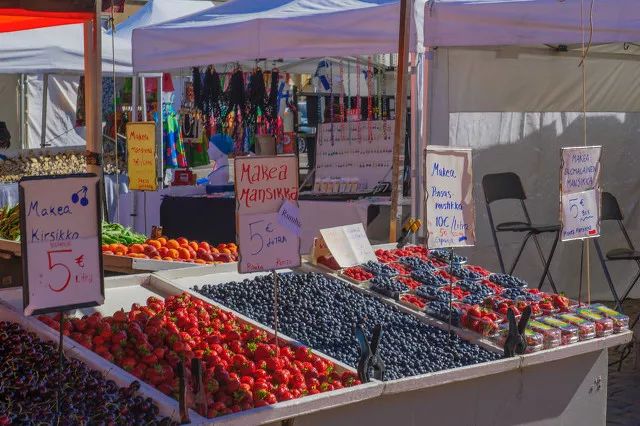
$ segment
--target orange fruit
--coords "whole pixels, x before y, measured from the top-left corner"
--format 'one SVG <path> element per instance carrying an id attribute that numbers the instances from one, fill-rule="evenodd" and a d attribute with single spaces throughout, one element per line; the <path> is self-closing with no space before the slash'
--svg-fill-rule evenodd
<path id="1" fill-rule="evenodd" d="M 161 248 L 162 246 L 162 244 L 157 240 L 149 240 L 148 239 L 147 244 L 157 249 Z"/>
<path id="2" fill-rule="evenodd" d="M 130 251 L 132 253 L 143 253 L 144 251 L 144 246 L 141 244 L 133 244 L 130 248 L 129 252 Z"/>
<path id="3" fill-rule="evenodd" d="M 161 260 L 167 261 L 171 261 L 171 263 L 174 259 L 171 257 L 165 257 Z"/>
<path id="4" fill-rule="evenodd" d="M 158 253 L 164 258 L 169 256 L 169 249 L 166 247 L 161 247 L 158 249 Z"/>
<path id="5" fill-rule="evenodd" d="M 203 260 L 201 259 L 198 259 L 194 260 L 194 263 L 199 264 L 205 264 L 207 263 Z"/>
<path id="6" fill-rule="evenodd" d="M 176 249 L 169 249 L 169 254 L 167 255 L 173 259 L 179 259 L 180 255 L 179 251 Z"/>
<path id="7" fill-rule="evenodd" d="M 199 244 L 196 242 L 191 242 L 188 244 L 194 251 L 198 252 L 197 251 L 199 248 Z"/>
<path id="8" fill-rule="evenodd" d="M 160 256 L 153 256 L 152 259 L 155 260 L 162 260 L 162 257 Z"/>
<path id="9" fill-rule="evenodd" d="M 227 248 L 233 251 L 237 250 L 237 245 L 234 243 L 228 243 L 227 246 Z"/>
<path id="10" fill-rule="evenodd" d="M 223 248 L 221 251 L 222 253 L 231 254 L 231 250 L 227 248 Z"/>
<path id="11" fill-rule="evenodd" d="M 107 251 L 111 251 L 111 248 L 109 244 L 104 244 L 101 246 L 101 250 L 104 252 Z"/>
<path id="12" fill-rule="evenodd" d="M 180 244 L 177 240 L 171 239 L 167 241 L 166 246 L 170 249 L 176 249 L 180 248 Z"/>
<path id="13" fill-rule="evenodd" d="M 184 248 L 179 248 L 181 249 L 178 249 L 180 259 L 185 260 L 189 260 L 191 259 L 191 255 L 188 249 Z"/>
<path id="14" fill-rule="evenodd" d="M 114 252 L 114 253 L 120 250 L 119 244 L 114 244 L 116 243 L 109 245 L 110 251 Z"/>
<path id="15" fill-rule="evenodd" d="M 161 244 L 163 246 L 165 246 L 167 243 L 167 239 L 163 237 L 161 237 L 157 239 Z"/>
<path id="16" fill-rule="evenodd" d="M 216 248 L 212 247 L 210 250 L 212 254 L 219 254 L 219 250 Z"/>
<path id="17" fill-rule="evenodd" d="M 116 251 L 115 254 L 117 256 L 124 256 L 125 254 L 124 252 L 120 251 Z"/>
<path id="18" fill-rule="evenodd" d="M 189 240 L 183 237 L 179 237 L 178 239 L 177 237 L 177 242 L 181 245 L 188 244 L 189 242 Z"/>
<path id="19" fill-rule="evenodd" d="M 198 245 L 199 247 L 197 248 L 200 248 L 208 252 L 212 251 L 210 245 L 206 242 L 202 242 Z M 196 250 L 197 252 L 197 249 Z"/>

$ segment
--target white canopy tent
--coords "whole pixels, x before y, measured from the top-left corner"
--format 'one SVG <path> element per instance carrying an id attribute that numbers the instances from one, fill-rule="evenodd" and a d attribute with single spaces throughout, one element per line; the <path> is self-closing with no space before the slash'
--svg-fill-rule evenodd
<path id="1" fill-rule="evenodd" d="M 428 65 L 429 83 L 429 144 L 475 148 L 474 165 L 478 246 L 462 251 L 474 261 L 498 269 L 498 265 L 487 219 L 481 182 L 482 175 L 513 170 L 520 175 L 529 198 L 528 206 L 536 223 L 552 223 L 558 220 L 559 151 L 562 146 L 574 146 L 583 144 L 581 45 L 583 37 L 588 44 L 590 25 L 590 1 L 524 0 L 442 0 L 426 6 L 424 29 L 425 44 L 436 48 Z M 627 217 L 626 224 L 634 241 L 640 245 L 640 202 L 640 175 L 636 172 L 640 155 L 639 133 L 640 123 L 640 83 L 637 78 L 640 62 L 640 47 L 626 42 L 640 42 L 640 2 L 632 0 L 594 1 L 592 43 L 586 63 L 588 144 L 603 144 L 603 188 L 617 196 Z M 559 243 L 551 270 L 559 289 L 573 296 L 577 296 L 580 258 L 580 243 Z M 591 249 L 592 298 L 602 300 L 612 299 L 595 252 Z M 515 273 L 536 284 L 543 269 L 532 244 L 525 253 L 528 262 L 521 262 Z M 634 265 L 622 262 L 610 266 L 619 294 L 635 274 Z M 608 249 L 623 245 L 618 229 L 610 225 L 603 226 L 602 247 Z M 520 238 L 501 233 L 500 237 L 507 264 L 513 257 Z M 498 221 L 513 219 L 512 211 L 494 209 Z M 543 236 L 543 245 L 548 249 L 552 241 Z M 640 297 L 640 287 L 631 296 Z M 581 2 L 584 33 L 581 29 Z"/>
<path id="2" fill-rule="evenodd" d="M 398 45 L 398 19 L 400 2 L 395 0 L 264 0 L 255 2 L 244 0 L 232 0 L 227 3 L 195 14 L 161 24 L 133 30 L 134 68 L 136 72 L 155 71 L 202 65 L 268 58 L 304 58 L 374 54 L 395 52 Z M 422 24 L 414 25 L 422 22 L 423 5 L 426 0 L 417 0 L 412 28 L 413 52 L 421 43 Z"/>

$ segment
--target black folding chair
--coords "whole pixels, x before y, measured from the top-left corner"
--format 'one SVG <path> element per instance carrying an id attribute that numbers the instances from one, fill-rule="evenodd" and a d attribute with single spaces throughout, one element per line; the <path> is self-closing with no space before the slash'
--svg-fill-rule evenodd
<path id="1" fill-rule="evenodd" d="M 538 288 L 542 288 L 546 276 L 554 292 L 558 292 L 556 286 L 549 270 L 550 265 L 557 246 L 560 233 L 560 225 L 539 225 L 533 224 L 525 203 L 526 196 L 519 177 L 514 173 L 509 172 L 505 173 L 491 174 L 483 176 L 482 184 L 485 196 L 485 201 L 494 242 L 501 269 L 505 273 L 504 262 L 497 235 L 500 232 L 527 233 L 509 271 L 511 275 L 518 263 L 526 245 L 530 238 L 533 238 L 539 256 L 544 266 L 544 271 L 539 282 Z M 523 211 L 525 220 L 521 221 L 506 222 L 495 225 L 491 209 L 491 204 L 503 200 L 518 200 Z M 547 260 L 545 257 L 537 235 L 554 232 L 555 237 Z"/>
<path id="2" fill-rule="evenodd" d="M 627 231 L 623 223 L 624 217 L 618 203 L 616 198 L 611 194 L 607 192 L 602 192 L 601 215 L 601 221 L 616 221 L 626 241 L 628 247 L 610 249 L 604 255 L 598 239 L 594 239 L 594 243 L 606 278 L 616 304 L 616 309 L 621 309 L 622 305 L 640 278 L 640 252 L 636 251 Z M 627 288 L 622 298 L 619 298 L 607 265 L 608 262 L 617 262 L 620 261 L 634 261 L 638 267 L 638 272 Z"/>

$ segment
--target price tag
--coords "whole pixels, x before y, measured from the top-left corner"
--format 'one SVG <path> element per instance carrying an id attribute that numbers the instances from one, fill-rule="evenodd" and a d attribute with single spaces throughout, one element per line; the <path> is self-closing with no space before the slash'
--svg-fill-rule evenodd
<path id="1" fill-rule="evenodd" d="M 562 221 L 563 225 L 562 234 L 562 239 L 567 240 L 589 238 L 598 235 L 598 203 L 599 193 L 595 190 L 580 192 L 562 195 Z"/>
<path id="2" fill-rule="evenodd" d="M 236 158 L 234 167 L 236 199 L 236 238 L 239 244 L 239 256 L 238 269 L 240 273 L 267 271 L 300 266 L 300 237 L 294 229 L 300 225 L 297 210 L 298 186 L 298 161 L 296 156 L 274 156 L 272 157 L 242 157 Z M 287 213 L 283 219 L 283 208 Z M 282 224 L 284 218 L 286 226 Z"/>
<path id="3" fill-rule="evenodd" d="M 20 181 L 21 236 L 22 256 L 25 284 L 23 293 L 25 316 L 55 311 L 94 306 L 104 303 L 104 288 L 102 270 L 100 212 L 101 208 L 99 180 L 95 175 L 70 175 L 26 178 Z"/>
<path id="4" fill-rule="evenodd" d="M 473 196 L 472 149 L 453 149 L 438 147 L 428 147 L 425 155 L 426 197 L 426 220 L 428 236 L 428 248 L 437 248 L 466 247 L 475 245 L 475 206 Z"/>
<path id="5" fill-rule="evenodd" d="M 299 237 L 300 237 L 302 230 L 301 231 L 302 225 L 299 215 L 299 208 L 288 200 L 285 200 L 282 205 L 278 213 L 278 220 L 280 224 L 288 229 L 293 233 Z"/>
<path id="6" fill-rule="evenodd" d="M 132 122 L 126 124 L 127 148 L 127 162 L 130 190 L 151 191 L 157 191 L 156 139 L 156 124 L 153 122 Z"/>
<path id="7" fill-rule="evenodd" d="M 377 261 L 377 258 L 364 229 L 363 224 L 355 224 L 319 230 L 327 247 L 338 264 L 342 268 L 350 267 L 371 261 Z"/>
<path id="8" fill-rule="evenodd" d="M 589 147 L 575 147 L 561 148 L 561 195 L 560 199 L 561 237 L 562 241 L 590 238 L 600 236 L 600 170 L 601 146 L 591 146 Z"/>

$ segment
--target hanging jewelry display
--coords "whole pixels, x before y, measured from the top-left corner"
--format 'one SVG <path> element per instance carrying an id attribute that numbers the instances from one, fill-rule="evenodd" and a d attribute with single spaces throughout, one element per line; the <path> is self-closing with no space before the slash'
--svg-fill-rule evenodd
<path id="1" fill-rule="evenodd" d="M 329 70 L 330 80 L 329 114 L 330 125 L 331 141 L 332 147 L 335 143 L 334 124 L 335 120 L 334 115 L 334 90 L 333 67 L 333 62 L 330 62 Z"/>
<path id="2" fill-rule="evenodd" d="M 346 112 L 347 116 L 345 119 L 346 121 L 350 121 L 349 117 L 351 113 L 352 109 L 351 98 L 351 65 L 350 61 L 347 61 L 347 108 Z M 351 124 L 347 124 L 348 132 L 348 139 L 350 144 L 352 142 L 351 135 L 351 128 L 352 128 Z"/>
<path id="3" fill-rule="evenodd" d="M 383 65 L 381 72 L 381 80 L 382 102 L 381 117 L 383 128 L 383 136 L 386 141 L 389 135 L 388 130 L 388 126 L 389 112 L 387 108 L 386 109 L 386 104 L 388 101 L 386 94 L 386 67 Z"/>
<path id="4" fill-rule="evenodd" d="M 265 108 L 265 117 L 267 121 L 269 127 L 272 132 L 276 127 L 277 116 L 278 118 L 280 96 L 279 91 L 279 82 L 280 78 L 278 69 L 274 68 L 271 72 L 271 76 L 270 87 L 268 98 Z"/>
<path id="5" fill-rule="evenodd" d="M 373 57 L 369 56 L 367 66 L 367 86 L 368 90 L 367 107 L 367 116 L 368 138 L 370 144 L 373 139 L 373 130 L 372 126 L 373 112 L 373 98 L 374 94 L 373 85 L 373 69 L 372 58 Z"/>
<path id="6" fill-rule="evenodd" d="M 360 61 L 358 57 L 356 57 L 356 76 L 357 74 L 356 83 L 356 101 L 357 123 L 357 139 L 358 143 L 362 143 L 361 128 L 360 122 L 362 118 L 361 111 L 361 100 L 360 85 L 361 87 L 360 78 L 361 70 Z"/>
<path id="7" fill-rule="evenodd" d="M 236 153 L 243 152 L 244 146 L 243 118 L 243 110 L 246 105 L 245 89 L 244 82 L 244 75 L 238 66 L 231 76 L 228 89 L 226 95 L 228 106 L 227 117 L 232 119 L 229 123 L 229 127 L 232 131 L 231 136 L 234 141 Z"/>
<path id="8" fill-rule="evenodd" d="M 199 67 L 194 67 L 192 70 L 193 87 L 194 95 L 194 104 L 195 108 L 201 111 L 203 110 L 202 97 L 202 82 L 201 75 Z"/>

